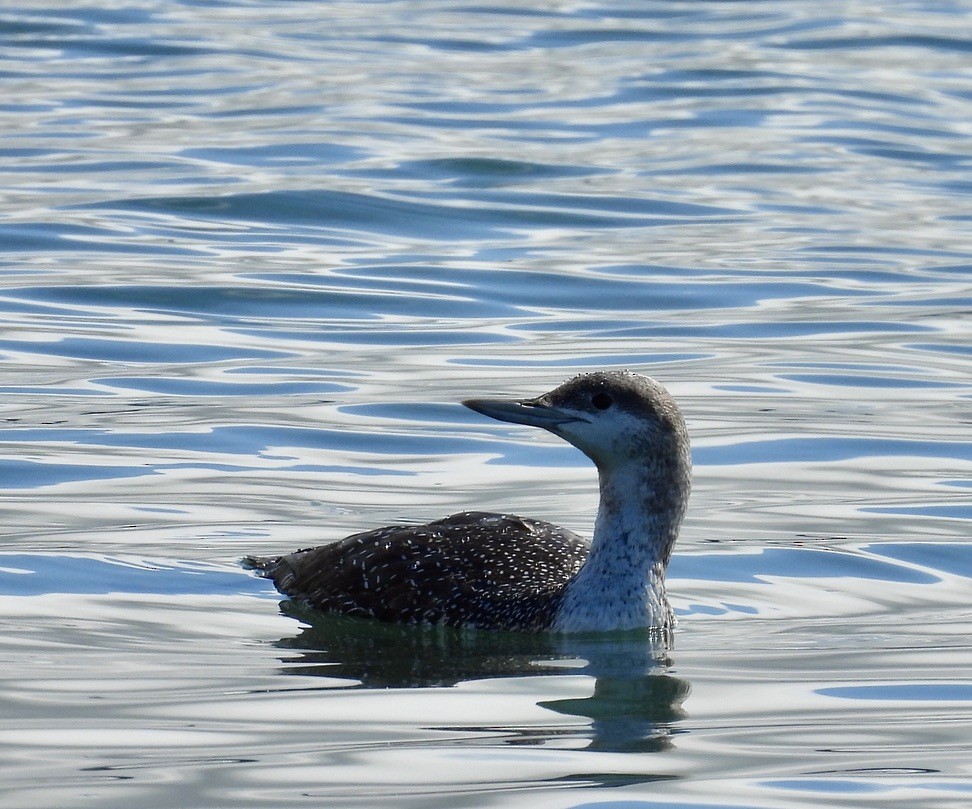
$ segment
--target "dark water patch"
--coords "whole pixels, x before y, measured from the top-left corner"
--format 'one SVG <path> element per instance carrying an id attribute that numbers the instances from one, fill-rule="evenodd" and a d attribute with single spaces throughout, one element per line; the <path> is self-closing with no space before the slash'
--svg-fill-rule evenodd
<path id="1" fill-rule="evenodd" d="M 923 164 L 945 170 L 964 167 L 968 160 L 967 156 L 945 152 L 936 152 L 926 148 L 913 147 L 905 148 L 904 146 L 874 139 L 844 136 L 819 138 L 817 142 L 846 147 L 851 151 L 863 155 L 878 157 L 899 162 Z"/>
<path id="2" fill-rule="evenodd" d="M 415 473 L 409 471 L 397 469 L 388 469 L 340 464 L 294 464 L 286 468 L 290 472 L 309 472 L 320 475 L 352 475 L 358 477 L 415 477 Z M 398 520 L 403 523 L 408 520 Z"/>
<path id="3" fill-rule="evenodd" d="M 964 313 L 972 308 L 972 295 L 966 296 L 957 296 L 931 297 L 908 299 L 898 299 L 883 301 L 881 305 L 895 308 L 908 307 L 936 308 L 942 311 L 952 311 L 959 310 Z M 870 305 L 867 301 L 861 305 Z"/>
<path id="4" fill-rule="evenodd" d="M 706 604 L 693 603 L 686 606 L 675 607 L 675 613 L 678 618 L 683 618 L 696 615 L 707 616 L 721 616 L 730 613 L 735 613 L 745 615 L 759 615 L 759 610 L 751 606 L 724 602 L 720 602 L 718 606 Z"/>
<path id="5" fill-rule="evenodd" d="M 522 7 L 513 5 L 491 4 L 474 4 L 451 6 L 448 10 L 457 14 L 467 15 L 475 20 L 482 16 L 489 17 L 494 15 L 516 17 L 525 17 L 543 19 L 567 19 L 574 15 L 570 12 L 560 11 L 554 8 Z"/>
<path id="6" fill-rule="evenodd" d="M 897 514 L 903 516 L 940 518 L 972 521 L 972 504 L 960 504 L 929 504 L 918 506 L 904 506 L 868 507 L 860 510 L 866 513 Z"/>
<path id="7" fill-rule="evenodd" d="M 272 596 L 273 589 L 270 583 L 243 572 L 197 562 L 170 562 L 100 558 L 88 556 L 2 553 L 0 557 L 0 595 L 25 597 L 52 594 L 108 595 L 113 593 L 146 594 L 165 596 L 204 595 L 253 595 Z"/>
<path id="8" fill-rule="evenodd" d="M 456 404 L 450 406 L 452 424 L 469 423 L 498 439 L 432 433 L 346 430 L 268 425 L 221 425 L 198 431 L 128 432 L 117 430 L 58 428 L 13 428 L 0 431 L 0 445 L 11 442 L 57 442 L 80 446 L 130 448 L 241 456 L 261 459 L 270 453 L 282 460 L 279 451 L 289 448 L 350 452 L 388 456 L 452 456 L 464 453 L 492 456 L 488 462 L 534 467 L 550 466 L 567 467 L 584 465 L 588 462 L 580 452 L 567 445 L 541 445 L 534 442 L 519 443 L 516 439 L 524 436 L 520 428 L 482 424 L 482 418 Z M 150 467 L 137 468 L 140 475 L 168 467 L 163 463 L 155 463 Z"/>
<path id="9" fill-rule="evenodd" d="M 7 44 L 8 47 L 17 43 L 22 45 L 34 43 L 38 40 L 27 39 L 28 35 L 46 38 L 60 35 L 75 36 L 88 26 L 83 22 L 62 18 L 56 19 L 36 17 L 14 17 L 5 15 L 0 20 L 0 35 L 12 38 Z"/>
<path id="10" fill-rule="evenodd" d="M 372 291 L 348 285 L 344 288 L 335 287 L 332 280 L 332 289 L 317 289 L 248 284 L 233 286 L 92 285 L 88 286 L 66 285 L 43 287 L 22 287 L 5 290 L 5 296 L 52 304 L 116 308 L 148 312 L 193 315 L 213 321 L 232 321 L 251 318 L 276 319 L 281 325 L 298 319 L 331 318 L 358 321 L 379 321 L 382 315 L 394 313 L 416 317 L 436 317 L 440 318 L 508 316 L 519 311 L 508 306 L 494 304 L 485 299 L 473 301 L 459 296 L 404 295 L 401 290 Z"/>
<path id="11" fill-rule="evenodd" d="M 342 405 L 337 408 L 339 412 L 354 415 L 398 421 L 403 423 L 442 424 L 453 425 L 462 414 L 454 404 L 445 404 L 422 402 L 384 402 L 375 404 L 358 404 Z M 478 417 L 458 419 L 470 423 L 482 422 Z"/>
<path id="12" fill-rule="evenodd" d="M 925 143 L 931 140 L 945 140 L 962 142 L 965 138 L 961 132 L 942 126 L 937 126 L 934 120 L 924 117 L 920 126 L 911 121 L 891 120 L 865 120 L 843 119 L 831 123 L 842 132 L 862 131 L 872 133 L 882 133 L 903 138 L 912 138 L 918 143 Z M 829 138 L 814 136 L 807 136 L 799 141 L 803 143 L 831 142 Z"/>
<path id="13" fill-rule="evenodd" d="M 573 212 L 577 214 L 590 212 L 615 214 L 619 223 L 632 223 L 640 217 L 665 217 L 678 218 L 721 217 L 739 215 L 739 210 L 716 206 L 686 203 L 657 198 L 635 198 L 611 195 L 552 193 L 484 190 L 468 195 L 468 199 L 500 206 L 510 206 L 518 208 L 525 213 L 533 210 Z"/>
<path id="14" fill-rule="evenodd" d="M 892 542 L 884 543 L 867 544 L 863 550 L 875 555 L 887 557 L 904 563 L 917 565 L 923 568 L 972 579 L 972 545 L 964 543 L 911 542 L 911 543 Z M 967 507 L 964 519 L 972 519 Z"/>
<path id="15" fill-rule="evenodd" d="M 144 254 L 148 248 L 156 255 L 189 256 L 201 255 L 200 251 L 182 245 L 164 244 L 154 244 L 150 247 L 134 238 L 132 233 L 125 229 L 109 229 L 86 226 L 35 222 L 15 225 L 0 223 L 0 239 L 5 253 L 35 254 L 39 252 L 61 251 L 99 253 L 108 252 L 117 253 Z"/>
<path id="16" fill-rule="evenodd" d="M 654 337 L 673 337 L 753 340 L 804 337 L 826 335 L 836 336 L 844 334 L 889 334 L 935 332 L 938 328 L 922 324 L 879 321 L 851 321 L 829 320 L 824 322 L 808 321 L 745 321 L 714 325 L 650 325 L 634 324 L 605 330 L 602 336 Z M 543 331 L 552 327 L 549 323 L 518 324 L 517 329 Z M 589 325 L 604 327 L 604 321 L 596 321 Z M 553 328 L 562 328 L 562 324 L 553 324 Z"/>
<path id="17" fill-rule="evenodd" d="M 917 584 L 935 584 L 941 579 L 931 573 L 849 552 L 795 548 L 764 548 L 753 554 L 722 553 L 718 554 L 675 554 L 670 567 L 670 576 L 681 579 L 699 579 L 716 582 L 748 582 L 765 583 L 777 577 L 797 579 L 846 578 Z"/>
<path id="18" fill-rule="evenodd" d="M 354 290 L 374 288 L 394 296 L 394 290 L 410 289 L 444 297 L 451 290 L 450 298 L 439 303 L 421 296 L 405 299 L 414 314 L 462 316 L 469 310 L 482 318 L 540 309 L 565 309 L 583 311 L 591 299 L 596 299 L 604 311 L 646 311 L 680 309 L 719 309 L 751 307 L 765 300 L 831 297 L 839 292 L 824 281 L 817 283 L 773 279 L 761 283 L 716 281 L 694 277 L 684 282 L 593 274 L 513 270 L 508 268 L 458 270 L 440 267 L 404 265 L 390 267 L 370 266 L 337 270 L 326 275 L 260 275 L 259 279 L 311 286 L 336 285 L 342 277 L 353 280 L 343 282 Z M 863 289 L 841 290 L 839 295 L 855 297 L 877 295 L 875 291 Z M 517 324 L 518 329 L 543 329 L 539 324 Z M 827 324 L 801 324 L 819 333 Z M 433 312 L 424 311 L 423 301 L 436 308 Z M 781 328 L 794 328 L 793 324 L 780 324 Z"/>
<path id="19" fill-rule="evenodd" d="M 405 161 L 396 166 L 395 176 L 409 176 L 423 179 L 444 181 L 460 187 L 475 188 L 502 186 L 555 179 L 593 176 L 611 172 L 606 168 L 590 166 L 548 164 L 519 160 L 476 157 L 458 157 Z M 387 176 L 388 172 L 382 172 L 380 176 Z M 356 172 L 360 175 L 366 172 Z"/>
<path id="20" fill-rule="evenodd" d="M 379 44 L 388 45 L 413 45 L 432 50 L 478 53 L 488 53 L 505 52 L 518 49 L 518 45 L 510 42 L 468 37 L 436 37 L 432 36 L 412 37 L 388 35 L 374 37 L 372 41 Z"/>
<path id="21" fill-rule="evenodd" d="M 505 357 L 492 359 L 484 358 L 453 358 L 448 361 L 453 364 L 476 367 L 545 368 L 605 368 L 621 366 L 625 367 L 693 361 L 714 358 L 714 355 L 698 353 L 660 353 L 646 354 L 614 355 L 595 354 L 582 357 L 548 358 L 542 359 L 521 359 Z"/>
<path id="22" fill-rule="evenodd" d="M 92 382 L 110 387 L 156 394 L 183 396 L 278 396 L 308 394 L 330 394 L 354 390 L 350 386 L 329 382 L 260 382 L 246 383 L 178 377 L 163 378 L 157 377 L 94 377 Z"/>
<path id="23" fill-rule="evenodd" d="M 363 433 L 358 431 L 254 424 L 250 425 L 220 425 L 197 431 L 129 432 L 114 430 L 61 428 L 41 429 L 11 429 L 0 431 L 0 443 L 37 441 L 66 443 L 78 446 L 134 448 L 247 456 L 258 459 L 270 451 L 282 448 L 330 449 L 343 452 L 349 451 L 387 455 L 450 455 L 463 452 L 492 452 L 499 442 L 441 435 L 397 433 L 388 431 Z M 467 417 L 459 405 L 453 405 L 454 422 Z M 141 468 L 138 473 L 145 474 L 151 470 Z M 105 467 L 110 474 L 112 467 Z"/>
<path id="24" fill-rule="evenodd" d="M 489 117 L 479 109 L 464 102 L 451 102 L 452 115 L 396 116 L 389 119 L 394 124 L 409 128 L 425 128 L 437 131 L 444 129 L 495 131 L 505 134 L 511 139 L 521 140 L 531 143 L 548 143 L 552 140 L 563 144 L 580 143 L 592 143 L 611 138 L 642 140 L 661 130 L 684 130 L 731 127 L 761 127 L 772 115 L 766 110 L 733 108 L 714 111 L 701 110 L 693 112 L 690 117 L 654 117 L 632 120 L 628 115 L 595 123 L 582 119 L 563 124 L 556 121 L 539 121 L 515 117 Z M 557 103 L 558 108 L 585 108 L 591 105 L 588 100 Z M 427 105 L 422 103 L 399 104 L 423 113 Z"/>
<path id="25" fill-rule="evenodd" d="M 896 388 L 918 388 L 922 389 L 939 388 L 964 388 L 968 386 L 962 383 L 904 377 L 883 377 L 859 375 L 837 374 L 781 374 L 780 378 L 786 380 L 832 387 Z"/>
<path id="26" fill-rule="evenodd" d="M 703 216 L 714 217 L 727 214 L 725 209 L 656 200 L 622 200 L 606 197 L 572 195 L 528 195 L 493 197 L 481 193 L 473 206 L 431 202 L 435 194 L 426 194 L 420 199 L 319 189 L 275 191 L 259 193 L 184 197 L 146 197 L 82 204 L 76 208 L 134 212 L 171 217 L 167 227 L 178 229 L 178 220 L 245 223 L 252 227 L 272 224 L 326 230 L 362 231 L 449 241 L 459 238 L 494 238 L 530 227 L 598 228 L 648 227 L 671 223 L 673 219 Z"/>
<path id="27" fill-rule="evenodd" d="M 838 294 L 864 297 L 878 294 L 870 290 L 837 290 L 824 281 L 815 282 L 774 279 L 760 283 L 713 280 L 690 273 L 684 282 L 647 278 L 597 274 L 515 270 L 510 268 L 448 270 L 441 268 L 426 268 L 419 271 L 424 279 L 438 279 L 471 287 L 480 299 L 522 308 L 569 309 L 583 313 L 591 300 L 597 300 L 600 311 L 649 311 L 685 309 L 723 309 L 749 307 L 768 300 L 831 297 Z M 368 268 L 343 272 L 368 277 L 379 272 L 384 277 L 407 274 L 398 268 Z M 544 329 L 543 324 L 517 324 L 517 329 Z M 804 324 L 805 328 L 822 329 L 824 324 Z M 612 324 L 601 321 L 601 327 Z"/>
<path id="28" fill-rule="evenodd" d="M 87 156 L 68 165 L 64 164 L 59 153 L 45 150 L 38 150 L 38 155 L 48 159 L 32 161 L 18 160 L 14 164 L 17 170 L 35 172 L 40 174 L 75 175 L 90 173 L 98 175 L 116 173 L 149 173 L 159 170 L 167 170 L 171 167 L 169 163 L 160 161 L 118 160 L 100 159 L 94 155 Z M 43 227 L 45 223 L 39 223 L 34 227 Z"/>
<path id="29" fill-rule="evenodd" d="M 592 29 L 575 28 L 549 29 L 534 33 L 523 43 L 523 47 L 550 49 L 571 48 L 610 43 L 655 43 L 662 42 L 671 43 L 691 39 L 694 35 L 669 30 L 651 30 L 622 27 L 608 27 Z"/>
<path id="30" fill-rule="evenodd" d="M 942 246 L 911 247 L 900 244 L 874 245 L 848 244 L 825 244 L 805 245 L 798 248 L 801 252 L 827 254 L 836 254 L 845 263 L 854 260 L 854 256 L 865 256 L 887 264 L 891 257 L 925 257 L 932 260 L 953 259 L 968 259 L 969 255 L 968 251 L 956 250 L 951 245 L 947 248 Z M 962 265 L 968 270 L 968 264 Z"/>
<path id="31" fill-rule="evenodd" d="M 842 372 L 867 372 L 913 374 L 922 373 L 923 369 L 911 366 L 890 363 L 838 362 L 802 361 L 804 362 L 772 363 L 770 367 L 791 369 L 795 368 L 806 369 L 829 369 Z"/>
<path id="32" fill-rule="evenodd" d="M 914 34 L 906 35 L 835 37 L 820 37 L 809 39 L 792 39 L 784 43 L 775 44 L 774 47 L 809 51 L 818 50 L 832 52 L 843 50 L 859 51 L 870 49 L 911 49 L 930 50 L 949 53 L 972 53 L 972 39 L 967 38 Z"/>
<path id="33" fill-rule="evenodd" d="M 365 370 L 342 369 L 319 367 L 298 367 L 289 365 L 260 367 L 260 366 L 247 365 L 241 368 L 227 368 L 222 372 L 226 375 L 239 375 L 243 376 L 260 375 L 267 375 L 289 377 L 298 377 L 309 376 L 318 379 L 334 378 L 355 379 L 368 379 L 371 375 Z"/>
<path id="34" fill-rule="evenodd" d="M 693 462 L 702 465 L 725 465 L 767 463 L 817 463 L 836 462 L 868 457 L 915 457 L 972 461 L 972 442 L 954 441 L 931 441 L 883 438 L 859 438 L 840 436 L 821 436 L 809 438 L 787 438 L 741 442 L 724 446 L 704 446 L 693 449 Z"/>
<path id="35" fill-rule="evenodd" d="M 790 79 L 759 83 L 755 81 L 734 83 L 726 82 L 698 83 L 666 83 L 660 78 L 628 83 L 611 96 L 607 98 L 590 99 L 587 103 L 591 106 L 602 107 L 609 103 L 624 104 L 672 101 L 682 101 L 686 99 L 711 100 L 759 99 L 774 97 L 789 97 L 812 94 L 817 91 L 813 87 L 793 86 Z"/>
<path id="36" fill-rule="evenodd" d="M 945 192 L 958 195 L 972 195 L 972 180 L 943 180 L 935 185 Z M 972 216 L 961 214 L 940 217 L 945 221 L 964 222 L 972 221 Z"/>
<path id="37" fill-rule="evenodd" d="M 902 348 L 918 351 L 923 351 L 948 354 L 967 355 L 972 355 L 972 345 L 933 343 L 909 343 L 903 345 Z"/>
<path id="38" fill-rule="evenodd" d="M 734 393 L 780 394 L 790 393 L 789 389 L 781 387 L 775 387 L 756 385 L 714 385 L 712 389 Z"/>
<path id="39" fill-rule="evenodd" d="M 416 100 L 400 101 L 395 105 L 400 108 L 417 110 L 435 113 L 465 114 L 471 117 L 483 116 L 487 120 L 486 116 L 505 117 L 521 109 L 521 104 L 515 101 L 505 102 L 470 99 L 456 100 L 438 100 L 434 99 L 424 100 Z M 529 122 L 516 122 L 516 125 L 530 125 Z M 540 101 L 539 106 L 552 103 Z"/>
<path id="40" fill-rule="evenodd" d="M 403 265 L 396 268 L 396 272 L 376 277 L 370 272 L 364 272 L 354 269 L 337 269 L 324 273 L 264 273 L 241 275 L 241 279 L 263 282 L 270 282 L 275 285 L 302 286 L 310 289 L 345 288 L 349 290 L 376 292 L 402 296 L 406 291 L 416 296 L 445 297 L 456 299 L 474 289 L 472 284 L 464 283 L 461 272 L 454 272 L 434 278 L 424 267 Z"/>
<path id="41" fill-rule="evenodd" d="M 748 162 L 717 164 L 709 163 L 703 166 L 693 167 L 682 167 L 674 169 L 654 169 L 647 172 L 650 176 L 658 176 L 675 175 L 679 176 L 702 175 L 706 176 L 731 175 L 749 176 L 761 174 L 774 174 L 778 173 L 791 175 L 824 173 L 824 168 L 805 165 L 797 165 L 790 161 L 781 161 L 776 163 L 764 162 Z M 826 213 L 829 209 L 817 207 L 805 207 L 797 209 L 805 212 Z"/>
<path id="42" fill-rule="evenodd" d="M 186 343 L 169 343 L 101 338 L 64 337 L 57 340 L 48 342 L 0 339 L 0 352 L 52 356 L 75 359 L 142 364 L 164 363 L 203 364 L 232 360 L 281 358 L 293 355 L 286 352 L 237 346 L 209 345 Z"/>
<path id="43" fill-rule="evenodd" d="M 97 209 L 136 211 L 206 221 L 232 221 L 264 226 L 269 224 L 365 231 L 372 233 L 389 233 L 440 239 L 453 239 L 460 230 L 466 238 L 497 235 L 516 223 L 508 217 L 492 216 L 486 211 L 461 211 L 420 201 L 321 189 L 297 191 L 293 190 L 214 196 L 136 198 L 96 204 Z"/>
<path id="44" fill-rule="evenodd" d="M 832 687 L 816 689 L 816 693 L 825 696 L 837 697 L 842 699 L 905 702 L 921 701 L 942 702 L 972 702 L 972 684 L 966 683 L 931 682 L 912 682 L 905 684 L 874 684 Z"/>
<path id="45" fill-rule="evenodd" d="M 268 104 L 256 110 L 249 107 L 237 108 L 226 108 L 206 111 L 205 116 L 215 121 L 233 121 L 239 119 L 250 121 L 254 119 L 267 120 L 277 119 L 288 122 L 302 115 L 316 115 L 320 113 L 320 107 L 316 104 Z"/>
<path id="46" fill-rule="evenodd" d="M 669 66 L 659 73 L 648 73 L 637 76 L 632 80 L 641 83 L 652 83 L 658 80 L 682 86 L 686 85 L 694 87 L 704 88 L 721 83 L 736 83 L 743 87 L 756 85 L 766 82 L 778 85 L 790 79 L 791 75 L 783 71 L 720 67 L 701 67 L 697 68 Z"/>
<path id="47" fill-rule="evenodd" d="M 119 32 L 128 28 L 151 25 L 155 14 L 136 8 L 121 9 L 71 8 L 56 8 L 6 9 L 0 21 L 0 34 L 5 36 L 4 47 L 24 50 L 30 60 L 38 51 L 50 59 L 54 50 L 59 58 L 70 56 L 84 58 L 86 54 L 119 55 L 128 47 L 128 54 L 159 55 L 199 54 L 200 49 L 183 45 L 155 43 L 149 38 L 120 37 Z"/>
<path id="48" fill-rule="evenodd" d="M 146 466 L 120 466 L 108 465 L 48 463 L 20 460 L 0 459 L 0 489 L 8 490 L 19 489 L 29 490 L 66 483 L 136 477 L 154 474 L 154 470 Z M 0 442 L 12 437 L 5 430 L 0 436 Z"/>
<path id="49" fill-rule="evenodd" d="M 94 36 L 89 38 L 71 37 L 52 40 L 45 38 L 33 41 L 22 37 L 10 44 L 24 48 L 33 48 L 56 49 L 60 58 L 71 58 L 84 59 L 92 57 L 103 58 L 107 56 L 112 58 L 153 59 L 175 57 L 201 57 L 214 54 L 216 50 L 204 45 L 193 45 L 161 38 L 157 40 L 113 35 L 111 36 Z"/>
<path id="50" fill-rule="evenodd" d="M 775 790 L 785 790 L 789 793 L 800 793 L 806 796 L 805 801 L 818 801 L 823 800 L 822 796 L 836 795 L 845 796 L 845 800 L 850 800 L 852 796 L 866 795 L 870 798 L 875 795 L 889 792 L 895 787 L 879 782 L 856 780 L 849 778 L 834 778 L 832 772 L 828 778 L 779 779 L 768 779 L 760 782 L 762 786 Z M 886 777 L 892 774 L 915 774 L 911 768 L 906 768 L 903 773 L 899 769 L 871 768 L 865 770 L 872 777 Z M 956 791 L 952 786 L 926 782 L 921 784 L 922 789 L 930 789 L 947 793 Z M 932 771 L 921 767 L 917 772 L 927 774 Z M 957 791 L 962 792 L 967 791 L 960 786 Z"/>
<path id="51" fill-rule="evenodd" d="M 244 336 L 268 339 L 357 346 L 392 346 L 402 348 L 429 346 L 461 346 L 507 344 L 519 342 L 513 335 L 492 333 L 474 329 L 460 330 L 452 328 L 430 328 L 414 326 L 407 331 L 397 331 L 385 328 L 363 328 L 355 324 L 342 324 L 326 328 L 310 325 L 306 330 L 300 331 L 270 327 L 265 329 L 251 328 L 226 328 L 225 332 Z"/>
<path id="52" fill-rule="evenodd" d="M 365 156 L 367 152 L 362 149 L 342 144 L 314 142 L 277 142 L 277 143 L 255 146 L 214 146 L 203 148 L 185 148 L 180 153 L 181 157 L 226 164 L 244 166 L 279 166 L 311 164 L 315 166 L 326 165 L 344 165 Z"/>
<path id="53" fill-rule="evenodd" d="M 70 396 L 75 397 L 82 396 L 97 397 L 105 394 L 95 389 L 73 387 L 66 385 L 8 385 L 0 386 L 0 394 L 19 395 L 32 397 L 37 396 Z"/>

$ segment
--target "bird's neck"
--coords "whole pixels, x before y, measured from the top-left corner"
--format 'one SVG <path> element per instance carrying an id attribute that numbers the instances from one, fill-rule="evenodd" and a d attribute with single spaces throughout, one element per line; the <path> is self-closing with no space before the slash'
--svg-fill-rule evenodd
<path id="1" fill-rule="evenodd" d="M 566 589 L 555 627 L 562 631 L 597 631 L 669 626 L 673 619 L 665 593 L 664 574 L 687 503 L 689 484 L 688 460 L 684 464 L 662 469 L 649 465 L 636 464 L 600 470 L 600 504 L 590 553 L 584 565 Z"/>

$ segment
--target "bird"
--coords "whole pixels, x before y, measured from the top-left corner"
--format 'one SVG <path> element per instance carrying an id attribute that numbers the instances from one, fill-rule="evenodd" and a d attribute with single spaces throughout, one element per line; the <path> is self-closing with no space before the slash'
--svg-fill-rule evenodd
<path id="1" fill-rule="evenodd" d="M 397 524 L 355 534 L 336 542 L 272 557 L 248 556 L 243 564 L 271 581 L 290 602 L 314 610 L 402 624 L 424 624 L 484 630 L 568 633 L 650 629 L 671 630 L 675 618 L 665 592 L 665 572 L 686 510 L 691 484 L 690 443 L 685 421 L 672 395 L 656 380 L 632 371 L 609 370 L 581 373 L 540 397 L 521 399 L 468 399 L 461 403 L 475 412 L 501 421 L 542 428 L 572 444 L 593 461 L 598 473 L 599 505 L 591 540 L 546 521 L 505 514 L 470 510 L 422 525 Z"/>

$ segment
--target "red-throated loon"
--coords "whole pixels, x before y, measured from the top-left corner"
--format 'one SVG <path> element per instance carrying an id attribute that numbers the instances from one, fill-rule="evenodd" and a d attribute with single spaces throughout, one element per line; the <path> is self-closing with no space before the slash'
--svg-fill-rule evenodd
<path id="1" fill-rule="evenodd" d="M 479 512 L 460 513 L 425 525 L 395 525 L 349 536 L 340 541 L 274 558 L 249 557 L 243 562 L 273 580 L 278 590 L 296 602 L 324 611 L 401 623 L 530 631 L 583 632 L 672 626 L 673 614 L 665 593 L 664 575 L 687 504 L 691 471 L 689 439 L 683 418 L 671 395 L 654 379 L 625 371 L 583 373 L 538 398 L 523 400 L 472 399 L 462 403 L 474 411 L 503 421 L 541 427 L 573 444 L 595 463 L 599 476 L 600 502 L 592 541 L 547 522 L 509 515 Z"/>

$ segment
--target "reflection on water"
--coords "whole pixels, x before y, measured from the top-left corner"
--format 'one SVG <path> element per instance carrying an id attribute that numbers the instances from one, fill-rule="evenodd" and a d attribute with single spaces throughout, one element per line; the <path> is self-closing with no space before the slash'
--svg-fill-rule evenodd
<path id="1" fill-rule="evenodd" d="M 542 708 L 582 721 L 583 727 L 569 732 L 573 737 L 590 739 L 587 749 L 618 752 L 647 752 L 665 749 L 674 723 L 686 715 L 680 706 L 690 691 L 687 681 L 664 672 L 671 663 L 668 655 L 670 639 L 640 632 L 574 638 L 543 633 L 474 632 L 441 627 L 396 626 L 346 617 L 317 614 L 284 601 L 283 612 L 308 622 L 295 637 L 282 638 L 277 645 L 300 654 L 283 658 L 283 673 L 300 677 L 313 676 L 357 681 L 364 688 L 445 687 L 472 680 L 545 676 L 565 673 L 593 678 L 594 690 L 592 696 L 538 702 Z M 534 730 L 506 739 L 509 744 L 542 743 L 547 739 Z M 498 726 L 479 730 L 510 733 Z M 563 729 L 553 735 L 564 739 Z"/>
<path id="2" fill-rule="evenodd" d="M 299 657 L 285 659 L 285 672 L 294 675 L 313 675 L 351 679 L 368 688 L 451 686 L 463 680 L 507 676 L 517 677 L 558 671 L 556 663 L 545 664 L 543 659 L 555 656 L 561 651 L 556 636 L 545 633 L 469 632 L 443 627 L 400 626 L 338 616 L 316 614 L 285 600 L 282 606 L 284 613 L 308 622 L 295 637 L 285 637 L 279 641 L 279 647 L 300 651 Z"/>
<path id="3" fill-rule="evenodd" d="M 970 302 L 968 8 L 961 3 L 645 3 L 262 2 L 231 4 L 131 0 L 122 7 L 19 2 L 0 13 L 0 183 L 0 509 L 0 784 L 6 805 L 131 807 L 466 806 L 967 806 L 968 798 L 970 504 Z M 477 508 L 535 515 L 588 533 L 596 503 L 594 474 L 579 453 L 526 430 L 471 418 L 455 403 L 465 397 L 541 393 L 577 370 L 626 365 L 660 377 L 685 409 L 694 443 L 695 488 L 668 587 L 681 622 L 670 652 L 637 640 L 453 635 L 279 614 L 271 587 L 238 569 L 238 557 L 316 544 L 372 527 Z"/>
<path id="4" fill-rule="evenodd" d="M 594 684 L 594 692 L 590 697 L 539 702 L 540 706 L 565 715 L 591 720 L 589 750 L 608 752 L 656 753 L 673 748 L 672 734 L 677 722 L 687 717 L 681 705 L 689 693 L 689 684 L 686 680 L 659 672 L 636 676 L 598 677 Z"/>

